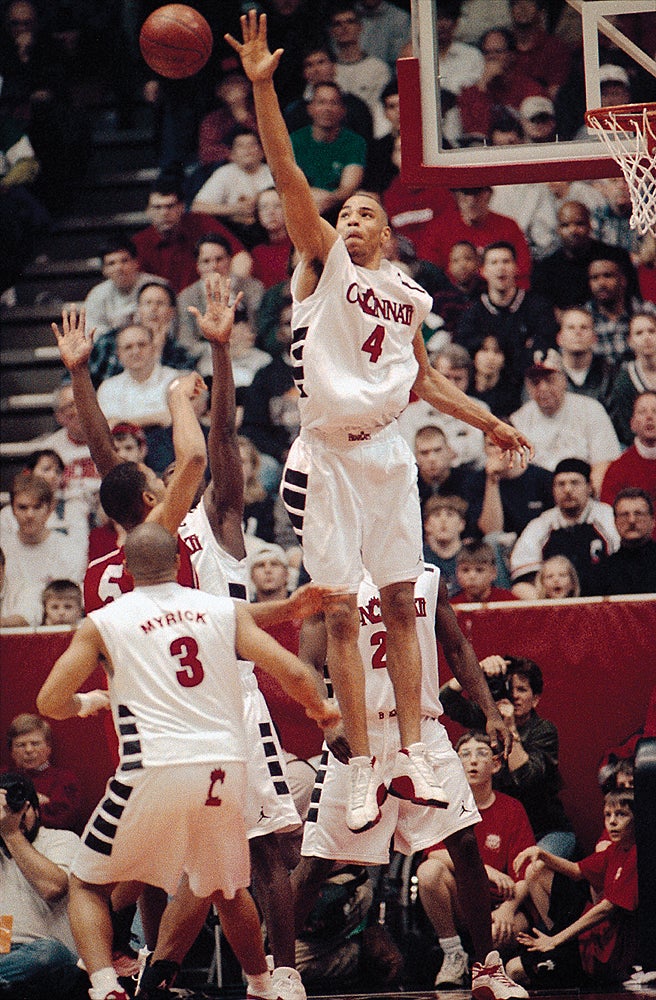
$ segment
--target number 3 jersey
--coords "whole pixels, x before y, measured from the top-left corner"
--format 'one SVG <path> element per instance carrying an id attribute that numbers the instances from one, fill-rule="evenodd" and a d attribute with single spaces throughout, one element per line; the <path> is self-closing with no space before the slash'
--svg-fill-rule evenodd
<path id="1" fill-rule="evenodd" d="M 121 599 L 91 613 L 89 617 L 99 631 L 110 657 L 109 688 L 112 710 L 119 739 L 120 771 L 184 763 L 204 763 L 245 760 L 244 697 L 235 650 L 235 612 L 233 600 L 170 583 L 141 587 L 124 595 Z"/>
<path id="2" fill-rule="evenodd" d="M 320 430 L 371 429 L 385 425 L 397 417 L 407 404 L 418 369 L 413 347 L 414 333 L 430 311 L 432 304 L 430 295 L 391 263 L 383 259 L 380 269 L 374 270 L 354 265 L 341 238 L 330 249 L 316 290 L 302 301 L 297 300 L 298 271 L 292 277 L 293 311 L 293 340 L 291 351 L 295 382 L 300 392 L 299 406 L 303 428 Z"/>

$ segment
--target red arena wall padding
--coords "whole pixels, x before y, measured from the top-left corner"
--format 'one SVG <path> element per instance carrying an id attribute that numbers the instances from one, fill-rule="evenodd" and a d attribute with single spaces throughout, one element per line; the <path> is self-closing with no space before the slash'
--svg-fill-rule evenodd
<path id="1" fill-rule="evenodd" d="M 457 607 L 458 621 L 480 658 L 493 653 L 530 657 L 539 664 L 544 674 L 545 688 L 538 711 L 556 723 L 559 729 L 561 769 L 564 781 L 562 797 L 584 851 L 590 851 L 602 827 L 602 802 L 596 779 L 600 758 L 643 725 L 651 691 L 656 682 L 656 598 L 635 600 L 591 599 L 562 603 L 482 605 L 468 611 L 468 606 Z M 35 697 L 53 662 L 70 641 L 70 632 L 40 632 L 30 633 L 5 632 L 0 635 L 0 763 L 7 767 L 10 763 L 4 737 L 11 719 L 21 711 L 35 711 Z M 100 719 L 53 721 L 55 752 L 53 762 L 78 772 L 85 791 L 85 810 L 88 815 L 98 799 L 114 766 Z M 100 669 L 85 687 L 92 688 L 103 684 Z M 456 738 L 462 729 L 447 721 L 450 734 Z M 450 676 L 443 665 L 443 682 Z"/>

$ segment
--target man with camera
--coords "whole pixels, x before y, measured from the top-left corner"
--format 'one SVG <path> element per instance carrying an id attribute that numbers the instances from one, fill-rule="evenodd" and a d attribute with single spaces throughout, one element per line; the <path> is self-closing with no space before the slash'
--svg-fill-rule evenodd
<path id="1" fill-rule="evenodd" d="M 24 1000 L 39 1000 L 46 996 L 51 1000 L 76 1000 L 86 996 L 87 977 L 76 967 L 77 957 L 66 910 L 70 862 L 79 845 L 79 838 L 72 831 L 49 829 L 41 827 L 38 796 L 31 780 L 14 773 L 0 774 L 0 909 L 3 919 L 2 945 L 11 944 L 8 952 L 0 945 L 0 997 Z"/>

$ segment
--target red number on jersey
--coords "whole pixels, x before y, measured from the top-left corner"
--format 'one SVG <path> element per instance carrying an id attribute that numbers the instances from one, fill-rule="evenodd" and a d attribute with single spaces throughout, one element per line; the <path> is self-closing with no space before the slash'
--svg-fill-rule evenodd
<path id="1" fill-rule="evenodd" d="M 375 328 L 362 345 L 361 350 L 370 355 L 370 360 L 373 364 L 377 362 L 382 352 L 382 346 L 386 331 L 384 326 L 379 324 Z"/>
<path id="2" fill-rule="evenodd" d="M 386 641 L 387 631 L 381 631 L 373 634 L 370 638 L 370 645 L 376 648 L 372 655 L 372 669 L 382 669 L 386 668 Z"/>
<path id="3" fill-rule="evenodd" d="M 188 688 L 199 685 L 204 680 L 204 669 L 198 657 L 198 644 L 194 638 L 187 636 L 176 638 L 170 645 L 170 654 L 179 659 L 182 669 L 176 671 L 176 677 L 181 686 Z"/>

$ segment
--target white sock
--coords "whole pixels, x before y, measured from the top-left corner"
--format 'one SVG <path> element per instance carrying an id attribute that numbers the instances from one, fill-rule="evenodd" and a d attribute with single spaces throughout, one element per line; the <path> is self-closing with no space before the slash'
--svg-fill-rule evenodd
<path id="1" fill-rule="evenodd" d="M 455 953 L 464 951 L 459 935 L 443 938 L 439 938 L 439 944 L 444 954 Z"/>
<path id="2" fill-rule="evenodd" d="M 104 997 L 113 990 L 121 990 L 116 973 L 113 967 L 109 966 L 101 969 L 90 975 L 91 985 L 100 997 Z"/>

